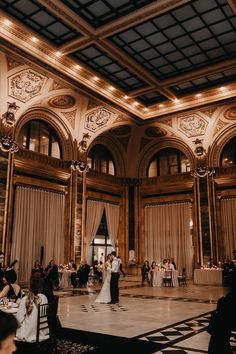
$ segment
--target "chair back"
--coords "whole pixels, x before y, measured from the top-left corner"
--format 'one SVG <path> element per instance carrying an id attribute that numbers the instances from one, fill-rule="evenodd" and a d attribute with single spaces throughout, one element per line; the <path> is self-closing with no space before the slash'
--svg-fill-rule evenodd
<path id="1" fill-rule="evenodd" d="M 43 330 L 48 331 L 48 335 L 50 336 L 50 331 L 48 318 L 49 312 L 49 305 L 47 304 L 39 304 L 38 307 L 37 325 L 36 334 L 36 343 L 39 343 L 40 330 L 41 331 Z"/>
<path id="2" fill-rule="evenodd" d="M 168 279 L 172 279 L 172 270 L 165 270 L 164 273 L 163 278 Z"/>

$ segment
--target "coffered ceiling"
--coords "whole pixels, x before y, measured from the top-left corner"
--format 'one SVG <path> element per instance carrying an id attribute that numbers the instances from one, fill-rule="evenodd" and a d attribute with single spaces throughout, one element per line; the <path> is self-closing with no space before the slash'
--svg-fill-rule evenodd
<path id="1" fill-rule="evenodd" d="M 236 0 L 70 0 L 0 0 L 0 7 L 0 47 L 16 48 L 19 54 L 48 69 L 52 68 L 63 75 L 80 88 L 130 112 L 138 118 L 147 119 L 229 98 L 236 96 Z"/>

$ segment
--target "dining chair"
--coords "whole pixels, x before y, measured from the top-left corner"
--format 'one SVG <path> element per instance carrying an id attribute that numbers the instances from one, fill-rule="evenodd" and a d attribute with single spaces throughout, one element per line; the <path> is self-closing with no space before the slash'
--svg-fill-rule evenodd
<path id="1" fill-rule="evenodd" d="M 177 277 L 179 286 L 184 285 L 182 286 L 187 286 L 186 277 L 186 268 L 183 268 L 182 270 L 182 274 Z"/>
<path id="2" fill-rule="evenodd" d="M 166 286 L 173 287 L 172 271 L 173 270 L 165 270 L 163 276 L 163 282 L 162 284 L 165 288 Z"/>

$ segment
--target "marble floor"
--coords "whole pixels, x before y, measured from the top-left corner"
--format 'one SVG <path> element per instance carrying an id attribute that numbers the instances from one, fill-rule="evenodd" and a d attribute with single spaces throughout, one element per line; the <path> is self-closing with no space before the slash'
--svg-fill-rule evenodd
<path id="1" fill-rule="evenodd" d="M 58 314 L 63 327 L 71 328 L 91 332 L 155 342 L 163 345 L 162 350 L 154 353 L 164 353 L 169 354 L 173 353 L 180 354 L 207 353 L 209 338 L 206 328 L 209 320 L 210 312 L 215 309 L 217 299 L 225 294 L 225 288 L 218 286 L 203 286 L 195 285 L 190 282 L 187 286 L 173 288 L 169 287 L 163 288 L 155 287 L 141 286 L 139 277 L 127 276 L 120 279 L 120 303 L 115 305 L 101 304 L 94 303 L 94 301 L 99 291 L 99 285 L 92 285 L 83 289 L 65 289 L 58 292 L 60 297 Z"/>

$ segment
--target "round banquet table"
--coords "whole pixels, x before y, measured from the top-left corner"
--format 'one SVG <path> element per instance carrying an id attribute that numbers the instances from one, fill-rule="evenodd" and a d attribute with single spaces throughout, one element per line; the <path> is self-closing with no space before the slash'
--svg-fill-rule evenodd
<path id="1" fill-rule="evenodd" d="M 151 270 L 151 276 L 150 283 L 151 281 L 151 286 L 156 287 L 161 287 L 163 282 L 164 269 L 159 270 L 157 269 L 153 269 L 155 270 Z M 172 271 L 172 276 L 173 286 L 177 287 L 178 285 L 178 272 L 179 271 L 176 270 Z"/>
<path id="2" fill-rule="evenodd" d="M 71 281 L 71 274 L 75 271 L 69 270 L 65 270 L 65 269 L 61 272 L 61 275 L 59 283 L 59 288 L 67 288 L 72 286 Z"/>

